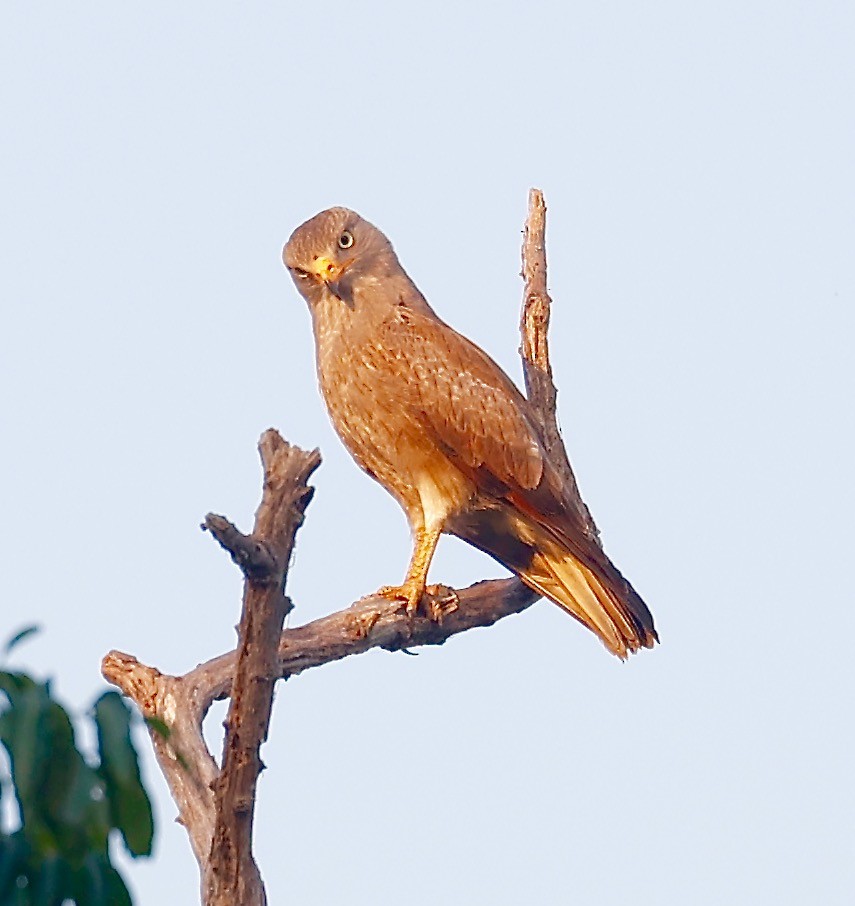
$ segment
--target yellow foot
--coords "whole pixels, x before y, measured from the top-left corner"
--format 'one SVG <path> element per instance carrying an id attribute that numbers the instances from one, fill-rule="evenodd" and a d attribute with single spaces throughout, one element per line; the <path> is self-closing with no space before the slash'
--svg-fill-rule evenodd
<path id="1" fill-rule="evenodd" d="M 406 603 L 406 609 L 409 616 L 414 616 L 417 611 L 419 603 L 424 592 L 424 586 L 417 587 L 409 584 L 405 584 L 401 586 L 383 586 L 376 593 L 392 601 L 401 601 Z"/>
<path id="2" fill-rule="evenodd" d="M 424 601 L 426 616 L 430 619 L 440 624 L 444 616 L 456 610 L 459 604 L 459 599 L 455 591 L 448 586 L 440 585 L 431 585 L 423 588 L 419 588 L 405 584 L 401 586 L 384 586 L 378 590 L 377 594 L 393 601 L 400 601 L 405 602 L 408 615 L 412 617 L 416 615 L 420 603 Z"/>
<path id="3" fill-rule="evenodd" d="M 435 622 L 441 624 L 444 617 L 458 609 L 459 603 L 459 598 L 455 590 L 446 585 L 436 584 L 426 587 L 424 598 L 429 618 Z"/>

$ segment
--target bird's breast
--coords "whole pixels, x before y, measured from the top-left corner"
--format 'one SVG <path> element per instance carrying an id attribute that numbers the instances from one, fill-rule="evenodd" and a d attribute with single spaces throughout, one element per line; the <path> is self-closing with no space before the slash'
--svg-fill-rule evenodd
<path id="1" fill-rule="evenodd" d="M 461 505 L 475 492 L 471 483 L 448 458 L 419 415 L 413 388 L 414 377 L 405 357 L 384 346 L 376 336 L 356 336 L 353 332 L 331 329 L 316 330 L 318 375 L 320 387 L 332 422 L 342 441 L 359 466 L 393 494 L 408 512 L 421 509 L 426 489 L 433 488 L 453 506 Z"/>

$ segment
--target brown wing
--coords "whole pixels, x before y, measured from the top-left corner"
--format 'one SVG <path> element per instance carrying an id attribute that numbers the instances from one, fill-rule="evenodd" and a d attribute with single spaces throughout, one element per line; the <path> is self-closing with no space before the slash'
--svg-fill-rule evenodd
<path id="1" fill-rule="evenodd" d="M 404 360 L 415 380 L 407 395 L 448 456 L 465 468 L 479 488 L 490 496 L 509 499 L 514 505 L 541 520 L 555 519 L 573 534 L 578 533 L 599 548 L 600 544 L 597 529 L 574 481 L 564 482 L 550 463 L 538 435 L 535 418 L 526 399 L 496 363 L 480 349 L 436 317 L 430 310 L 424 312 L 400 305 L 384 324 L 382 341 L 388 352 Z"/>
<path id="2" fill-rule="evenodd" d="M 408 394 L 417 415 L 431 431 L 448 456 L 462 464 L 477 481 L 479 476 L 494 488 L 525 491 L 538 487 L 544 475 L 545 457 L 524 398 L 495 362 L 476 346 L 434 316 L 398 305 L 393 316 L 384 323 L 382 343 L 396 358 L 403 359 L 415 380 Z"/>

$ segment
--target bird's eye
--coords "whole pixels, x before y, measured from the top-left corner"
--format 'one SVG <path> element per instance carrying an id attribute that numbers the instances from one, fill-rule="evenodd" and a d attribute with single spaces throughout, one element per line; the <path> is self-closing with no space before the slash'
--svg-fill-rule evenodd
<path id="1" fill-rule="evenodd" d="M 341 249 L 348 249 L 354 245 L 354 237 L 349 231 L 345 230 L 340 236 L 338 240 L 338 244 Z"/>

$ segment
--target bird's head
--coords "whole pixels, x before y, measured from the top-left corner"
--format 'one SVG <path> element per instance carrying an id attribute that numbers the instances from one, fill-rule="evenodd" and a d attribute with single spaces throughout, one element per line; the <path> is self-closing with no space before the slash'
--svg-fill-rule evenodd
<path id="1" fill-rule="evenodd" d="M 393 275 L 402 273 L 401 267 L 389 241 L 378 229 L 351 210 L 341 207 L 335 207 L 319 213 L 296 229 L 283 248 L 283 260 L 301 294 L 312 305 L 316 305 L 327 292 L 353 309 L 360 291 L 383 282 Z"/>

